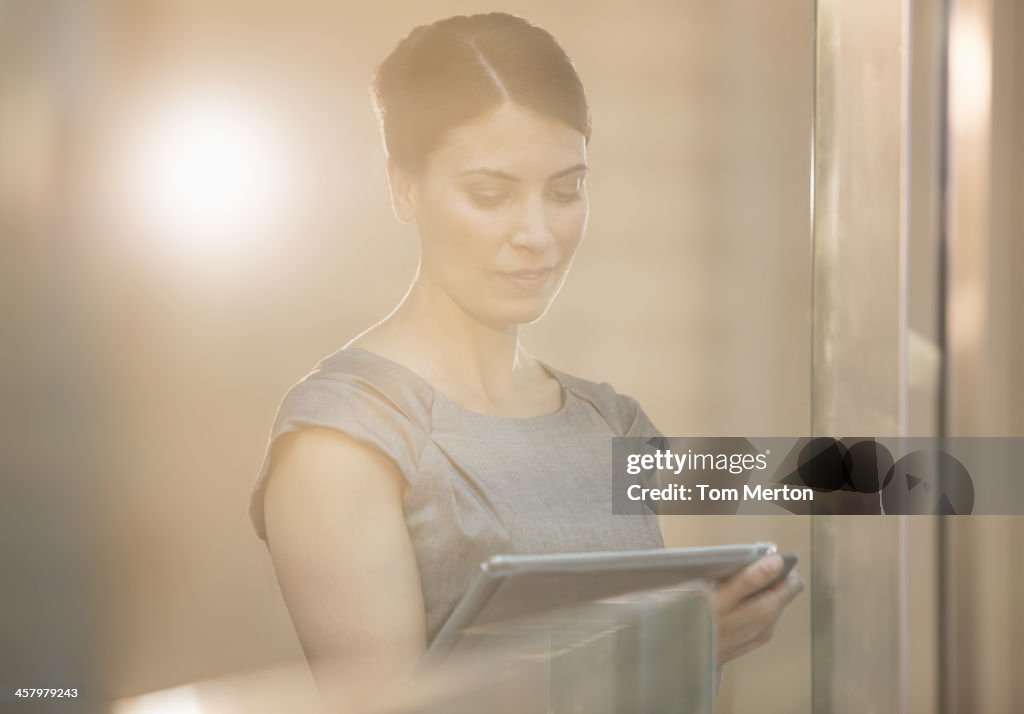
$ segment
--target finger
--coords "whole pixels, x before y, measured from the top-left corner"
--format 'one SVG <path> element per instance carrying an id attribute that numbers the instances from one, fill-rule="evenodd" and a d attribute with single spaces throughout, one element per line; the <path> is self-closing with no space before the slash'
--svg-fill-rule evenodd
<path id="1" fill-rule="evenodd" d="M 746 600 L 751 601 L 759 597 L 763 597 L 770 602 L 776 602 L 782 608 L 791 601 L 804 589 L 804 579 L 795 570 L 789 572 L 785 577 L 770 585 L 763 588 L 754 594 L 747 597 Z"/>
<path id="2" fill-rule="evenodd" d="M 805 582 L 800 574 L 794 570 L 789 573 L 784 581 L 788 588 L 789 594 L 786 600 L 786 603 L 790 602 L 805 589 Z"/>
<path id="3" fill-rule="evenodd" d="M 795 571 L 791 571 L 783 580 L 747 599 L 749 603 L 769 611 L 775 611 L 779 612 L 803 590 L 804 582 L 801 576 Z"/>
<path id="4" fill-rule="evenodd" d="M 767 624 L 774 624 L 787 604 L 804 588 L 803 580 L 794 570 L 784 580 L 769 588 L 763 590 L 755 595 L 748 597 L 738 604 L 726 615 L 737 630 L 743 629 L 760 630 Z"/>
<path id="5" fill-rule="evenodd" d="M 719 607 L 726 611 L 735 607 L 747 596 L 765 587 L 780 573 L 783 567 L 783 559 L 778 553 L 764 557 L 746 567 L 738 573 L 723 581 L 717 586 L 718 603 Z"/>

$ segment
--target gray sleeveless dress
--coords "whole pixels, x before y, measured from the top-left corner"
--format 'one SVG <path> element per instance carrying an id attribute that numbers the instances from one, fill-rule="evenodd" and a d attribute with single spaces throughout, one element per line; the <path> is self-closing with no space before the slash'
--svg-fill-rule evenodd
<path id="1" fill-rule="evenodd" d="M 264 462 L 250 499 L 250 516 L 257 534 L 266 541 L 263 507 L 264 486 L 270 469 L 270 446 L 283 434 L 310 427 L 331 428 L 378 449 L 393 460 L 410 486 L 404 505 L 405 518 L 418 563 L 426 611 L 427 641 L 432 640 L 464 592 L 483 561 L 491 555 L 658 548 L 663 544 L 655 515 L 612 515 L 611 436 L 658 436 L 658 432 L 634 399 L 615 392 L 609 385 L 577 378 L 543 366 L 563 385 L 563 404 L 557 412 L 530 418 L 495 417 L 467 410 L 441 394 L 409 369 L 378 355 L 358 348 L 345 348 L 322 360 L 315 370 L 292 387 L 282 401 L 273 426 Z"/>

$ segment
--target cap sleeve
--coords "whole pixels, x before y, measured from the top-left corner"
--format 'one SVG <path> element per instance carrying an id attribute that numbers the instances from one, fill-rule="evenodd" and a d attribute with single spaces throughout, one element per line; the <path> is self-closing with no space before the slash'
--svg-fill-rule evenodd
<path id="1" fill-rule="evenodd" d="M 393 461 L 408 484 L 413 484 L 416 479 L 419 456 L 429 431 L 423 421 L 429 414 L 429 407 L 409 400 L 359 375 L 318 370 L 297 383 L 287 392 L 278 409 L 268 441 L 264 459 L 250 497 L 249 516 L 257 535 L 265 541 L 264 495 L 267 479 L 272 466 L 272 450 L 277 439 L 286 434 L 309 428 L 325 428 L 340 432 L 379 451 Z"/>
<path id="2" fill-rule="evenodd" d="M 640 437 L 663 438 L 662 434 L 653 423 L 649 417 L 636 400 L 626 395 L 619 395 L 620 403 L 624 423 L 628 425 L 623 435 L 631 437 Z"/>

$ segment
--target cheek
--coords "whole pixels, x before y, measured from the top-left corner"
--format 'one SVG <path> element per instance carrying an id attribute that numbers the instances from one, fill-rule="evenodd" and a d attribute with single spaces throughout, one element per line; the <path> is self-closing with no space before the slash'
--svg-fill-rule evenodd
<path id="1" fill-rule="evenodd" d="M 563 254 L 572 254 L 581 242 L 585 232 L 588 220 L 588 207 L 585 201 L 559 210 L 551 224 L 552 232 Z"/>
<path id="2" fill-rule="evenodd" d="M 454 260 L 488 252 L 503 241 L 509 228 L 509 218 L 498 212 L 490 212 L 481 210 L 457 194 L 442 197 L 432 205 L 420 227 L 428 243 L 435 245 L 442 245 L 459 252 L 449 257 Z"/>

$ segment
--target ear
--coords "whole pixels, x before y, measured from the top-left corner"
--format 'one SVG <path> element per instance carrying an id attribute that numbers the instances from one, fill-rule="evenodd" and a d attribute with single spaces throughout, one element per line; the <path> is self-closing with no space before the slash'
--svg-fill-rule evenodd
<path id="1" fill-rule="evenodd" d="M 393 211 L 400 222 L 405 223 L 413 221 L 416 217 L 416 211 L 418 200 L 417 184 L 413 175 L 396 163 L 393 159 L 389 158 L 387 164 L 388 177 L 391 193 Z"/>

